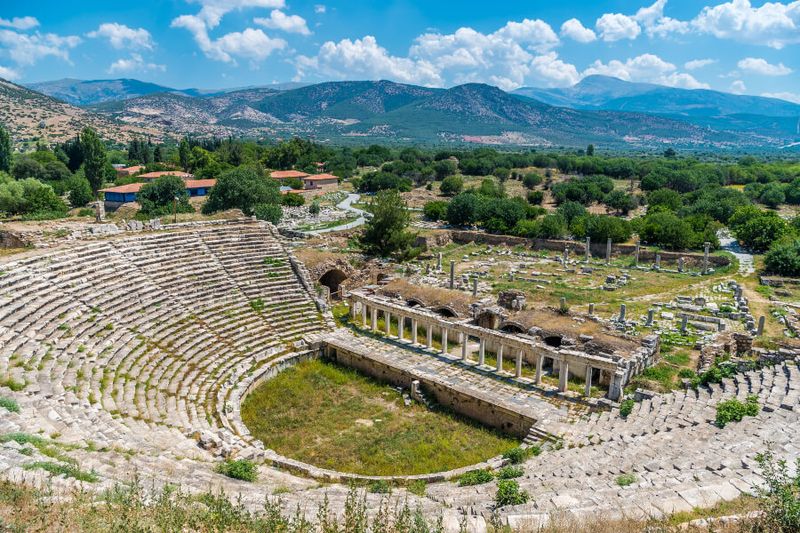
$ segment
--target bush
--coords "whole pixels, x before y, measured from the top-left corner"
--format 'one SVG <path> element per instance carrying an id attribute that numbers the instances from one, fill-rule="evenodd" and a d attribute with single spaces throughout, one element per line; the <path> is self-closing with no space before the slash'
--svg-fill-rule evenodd
<path id="1" fill-rule="evenodd" d="M 391 488 L 389 484 L 386 480 L 374 480 L 369 484 L 368 489 L 370 493 L 383 494 L 387 494 L 391 492 Z"/>
<path id="2" fill-rule="evenodd" d="M 453 198 L 448 205 L 447 210 L 446 218 L 449 223 L 457 226 L 466 225 L 472 225 L 477 223 L 479 210 L 481 202 L 481 198 L 473 193 L 462 193 Z"/>
<path id="3" fill-rule="evenodd" d="M 460 193 L 463 189 L 463 180 L 461 176 L 451 175 L 444 178 L 441 184 L 440 188 L 440 192 L 445 195 L 450 196 L 454 196 Z"/>
<path id="4" fill-rule="evenodd" d="M 720 428 L 724 428 L 729 422 L 739 422 L 746 416 L 756 416 L 760 410 L 758 403 L 758 397 L 755 395 L 748 395 L 746 402 L 742 402 L 735 398 L 723 401 L 718 403 L 715 422 Z"/>
<path id="5" fill-rule="evenodd" d="M 157 216 L 172 213 L 174 208 L 178 213 L 195 212 L 188 200 L 189 196 L 184 182 L 179 176 L 165 175 L 143 186 L 137 196 L 137 200 L 141 206 L 142 214 Z"/>
<path id="6" fill-rule="evenodd" d="M 256 464 L 251 461 L 244 459 L 240 459 L 238 460 L 228 460 L 218 465 L 217 472 L 231 478 L 251 482 L 255 482 L 258 476 Z"/>
<path id="7" fill-rule="evenodd" d="M 543 201 L 544 197 L 543 191 L 528 191 L 526 197 L 528 202 L 533 205 L 541 205 Z"/>
<path id="8" fill-rule="evenodd" d="M 268 221 L 273 224 L 278 224 L 282 217 L 282 210 L 279 204 L 260 204 L 254 207 L 253 214 L 260 220 Z"/>
<path id="9" fill-rule="evenodd" d="M 518 483 L 514 480 L 502 480 L 498 482 L 498 488 L 495 499 L 496 504 L 499 508 L 508 505 L 520 505 L 526 503 L 529 499 L 529 494 L 525 491 L 520 490 Z"/>
<path id="10" fill-rule="evenodd" d="M 281 200 L 281 204 L 285 206 L 291 206 L 295 207 L 297 206 L 301 206 L 305 204 L 305 200 L 303 196 L 299 194 L 290 192 L 282 196 Z"/>
<path id="11" fill-rule="evenodd" d="M 541 175 L 537 173 L 533 172 L 534 173 L 529 173 L 524 176 L 522 181 L 524 186 L 529 189 L 532 189 L 542 183 L 543 179 Z"/>
<path id="12" fill-rule="evenodd" d="M 309 207 L 309 212 L 310 214 L 315 216 L 319 214 L 321 210 L 321 208 L 320 203 L 316 200 L 314 200 Z"/>
<path id="13" fill-rule="evenodd" d="M 503 454 L 503 458 L 507 459 L 511 464 L 520 464 L 524 462 L 529 456 L 528 450 L 521 447 L 516 447 Z"/>
<path id="14" fill-rule="evenodd" d="M 426 203 L 423 208 L 423 215 L 429 220 L 436 221 L 445 220 L 447 216 L 448 202 L 439 200 Z"/>
<path id="15" fill-rule="evenodd" d="M 20 409 L 18 404 L 15 400 L 8 398 L 4 397 L 0 397 L 0 408 L 3 408 L 10 412 L 19 413 Z"/>
<path id="16" fill-rule="evenodd" d="M 800 277 L 800 239 L 796 239 L 790 241 L 780 242 L 773 244 L 765 256 L 764 260 L 765 268 L 768 273 L 773 274 L 790 277 Z"/>
<path id="17" fill-rule="evenodd" d="M 763 514 L 752 531 L 800 532 L 800 459 L 796 459 L 796 467 L 793 476 L 789 471 L 789 464 L 784 460 L 776 460 L 772 452 L 768 451 L 756 455 L 756 461 L 760 468 L 761 474 L 765 481 L 764 486 L 760 485 L 755 486 L 759 500 L 759 507 Z"/>
<path id="18" fill-rule="evenodd" d="M 522 476 L 524 472 L 521 466 L 507 466 L 500 469 L 497 473 L 497 478 L 502 480 L 505 479 L 511 479 L 516 478 Z"/>
<path id="19" fill-rule="evenodd" d="M 622 401 L 620 405 L 620 415 L 624 418 L 630 415 L 635 405 L 635 401 L 629 398 Z"/>
<path id="20" fill-rule="evenodd" d="M 458 480 L 458 486 L 470 486 L 488 483 L 494 480 L 492 473 L 486 470 L 472 470 L 461 475 Z"/>
<path id="21" fill-rule="evenodd" d="M 45 215 L 50 218 L 62 217 L 66 215 L 67 207 L 61 199 L 55 193 L 52 187 L 32 178 L 16 181 L 6 174 L 0 171 L 0 213 L 8 215 L 23 215 L 35 218 L 39 215 Z"/>
<path id="22" fill-rule="evenodd" d="M 361 192 L 375 192 L 392 189 L 402 192 L 407 192 L 411 190 L 413 183 L 409 178 L 399 176 L 393 173 L 381 171 L 370 172 L 363 175 L 358 184 L 358 190 Z"/>
<path id="23" fill-rule="evenodd" d="M 78 176 L 67 179 L 66 188 L 69 194 L 70 205 L 75 208 L 82 207 L 91 202 L 93 198 L 90 184 L 84 177 Z"/>
<path id="24" fill-rule="evenodd" d="M 636 476 L 631 473 L 627 473 L 621 475 L 616 478 L 616 484 L 621 487 L 625 487 L 631 485 L 636 482 Z"/>

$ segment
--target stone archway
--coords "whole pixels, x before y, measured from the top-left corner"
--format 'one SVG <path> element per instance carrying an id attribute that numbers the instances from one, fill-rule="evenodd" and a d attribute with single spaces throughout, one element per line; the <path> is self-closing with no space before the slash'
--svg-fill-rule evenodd
<path id="1" fill-rule="evenodd" d="M 341 269 L 330 269 L 321 276 L 318 281 L 321 285 L 326 286 L 329 290 L 331 299 L 336 300 L 341 300 L 341 285 L 348 277 Z"/>
<path id="2" fill-rule="evenodd" d="M 520 324 L 516 322 L 508 321 L 503 323 L 502 323 L 499 329 L 504 332 L 509 333 L 513 333 L 520 334 L 525 333 L 526 329 Z"/>
<path id="3" fill-rule="evenodd" d="M 452 307 L 444 305 L 445 306 L 439 306 L 432 309 L 435 312 L 441 316 L 448 318 L 458 318 L 459 316 L 458 314 Z"/>

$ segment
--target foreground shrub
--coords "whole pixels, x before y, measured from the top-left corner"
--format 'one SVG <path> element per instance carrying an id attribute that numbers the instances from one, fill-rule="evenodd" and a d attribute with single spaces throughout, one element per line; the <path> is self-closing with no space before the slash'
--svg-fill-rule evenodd
<path id="1" fill-rule="evenodd" d="M 423 208 L 423 214 L 428 220 L 437 221 L 446 219 L 447 215 L 448 202 L 439 200 L 435 201 L 431 201 L 426 203 Z"/>
<path id="2" fill-rule="evenodd" d="M 458 486 L 470 486 L 482 484 L 490 482 L 495 478 L 488 470 L 473 470 L 465 473 L 460 476 L 458 482 Z"/>
<path id="3" fill-rule="evenodd" d="M 528 458 L 530 454 L 527 450 L 520 447 L 517 447 L 510 450 L 503 455 L 504 458 L 508 460 L 512 464 L 519 464 L 523 462 Z"/>
<path id="4" fill-rule="evenodd" d="M 791 277 L 800 277 L 800 239 L 796 239 L 788 242 L 781 242 L 773 244 L 764 259 L 765 267 L 768 273 Z"/>
<path id="5" fill-rule="evenodd" d="M 621 475 L 617 477 L 615 481 L 617 485 L 621 487 L 625 487 L 631 485 L 636 482 L 636 476 L 631 473 L 627 473 Z"/>
<path id="6" fill-rule="evenodd" d="M 715 423 L 722 429 L 730 422 L 739 422 L 746 416 L 756 416 L 760 410 L 758 403 L 758 397 L 755 395 L 748 395 L 746 402 L 742 402 L 735 398 L 718 403 Z"/>
<path id="7" fill-rule="evenodd" d="M 498 482 L 498 488 L 495 500 L 497 506 L 500 507 L 508 505 L 518 505 L 527 503 L 530 495 L 525 491 L 520 490 L 518 483 L 514 480 L 502 480 Z"/>
<path id="8" fill-rule="evenodd" d="M 776 460 L 771 451 L 756 455 L 756 460 L 760 468 L 765 485 L 756 487 L 760 510 L 764 513 L 758 521 L 758 529 L 754 528 L 753 531 L 795 532 L 800 530 L 800 459 L 796 459 L 795 475 L 790 474 L 787 461 L 783 460 Z"/>
<path id="9" fill-rule="evenodd" d="M 4 408 L 8 411 L 16 413 L 21 412 L 18 404 L 15 400 L 8 398 L 4 397 L 0 397 L 0 408 Z"/>
<path id="10" fill-rule="evenodd" d="M 216 471 L 231 478 L 251 482 L 257 481 L 257 465 L 251 461 L 244 459 L 238 460 L 227 460 L 219 465 Z"/>
<path id="11" fill-rule="evenodd" d="M 386 480 L 375 480 L 370 483 L 368 488 L 370 493 L 387 494 L 391 492 L 391 488 L 389 484 Z"/>
<path id="12" fill-rule="evenodd" d="M 620 415 L 624 418 L 630 415 L 635 405 L 635 400 L 628 398 L 630 399 L 623 400 L 620 405 Z"/>
<path id="13" fill-rule="evenodd" d="M 502 480 L 509 479 L 517 478 L 522 476 L 524 472 L 521 466 L 507 466 L 500 469 L 497 473 L 497 478 Z"/>

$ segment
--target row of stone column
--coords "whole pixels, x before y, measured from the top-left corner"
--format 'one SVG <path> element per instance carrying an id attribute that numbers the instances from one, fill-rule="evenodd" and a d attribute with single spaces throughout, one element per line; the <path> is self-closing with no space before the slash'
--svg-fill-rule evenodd
<path id="1" fill-rule="evenodd" d="M 369 313 L 371 331 L 378 333 L 378 308 L 372 307 L 368 310 L 368 305 L 361 302 L 362 325 L 367 328 L 367 318 Z M 559 370 L 559 391 L 566 392 L 568 385 L 569 365 L 567 361 L 561 360 Z M 461 360 L 469 363 L 469 335 L 463 332 L 457 332 L 461 353 Z M 518 378 L 522 377 L 522 367 L 524 356 L 524 348 L 517 348 L 515 355 L 515 367 L 514 376 Z M 441 333 L 441 353 L 449 356 L 449 328 L 439 325 Z M 499 343 L 496 355 L 496 372 L 502 371 L 505 353 L 507 347 L 511 351 L 512 347 Z M 535 383 L 541 385 L 545 355 L 539 353 L 536 366 Z M 485 366 L 486 348 L 486 339 L 479 337 L 478 366 Z M 418 338 L 419 322 L 412 317 L 410 326 L 411 340 L 412 345 L 419 345 Z M 425 346 L 428 350 L 433 350 L 433 324 L 425 324 L 426 333 Z M 590 397 L 592 381 L 592 367 L 587 364 L 586 369 L 586 378 L 585 395 Z M 384 310 L 384 328 L 386 336 L 391 336 L 391 312 Z M 406 317 L 399 315 L 397 319 L 398 325 L 398 339 L 404 340 L 404 334 Z M 351 317 L 356 318 L 356 306 L 351 304 Z"/>

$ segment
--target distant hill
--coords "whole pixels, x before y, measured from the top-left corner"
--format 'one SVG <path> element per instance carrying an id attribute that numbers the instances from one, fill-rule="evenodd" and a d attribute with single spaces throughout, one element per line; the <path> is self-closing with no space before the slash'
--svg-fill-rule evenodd
<path id="1" fill-rule="evenodd" d="M 87 125 L 95 128 L 104 139 L 126 141 L 135 136 L 147 136 L 154 139 L 160 139 L 164 136 L 161 130 L 147 125 L 142 127 L 118 123 L 111 117 L 99 115 L 0 78 L 0 122 L 6 126 L 18 146 L 41 139 L 50 142 L 61 142 L 72 137 Z"/>
<path id="2" fill-rule="evenodd" d="M 664 115 L 702 126 L 728 130 L 757 132 L 766 135 L 797 135 L 800 116 L 800 105 L 779 99 L 744 95 L 736 95 L 712 90 L 696 89 L 690 90 L 643 83 L 633 83 L 611 77 L 597 75 L 587 77 L 573 87 L 557 89 L 545 89 L 526 87 L 515 90 L 513 94 L 533 98 L 552 105 L 584 110 L 628 111 Z"/>

